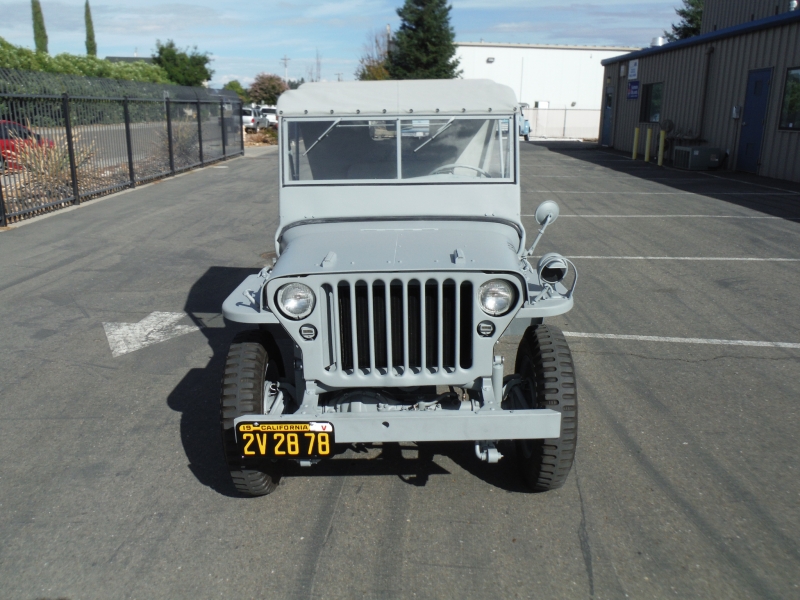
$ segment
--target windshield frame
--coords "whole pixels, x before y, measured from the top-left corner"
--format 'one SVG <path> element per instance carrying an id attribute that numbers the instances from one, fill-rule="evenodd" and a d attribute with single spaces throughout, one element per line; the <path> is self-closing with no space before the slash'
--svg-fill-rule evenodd
<path id="1" fill-rule="evenodd" d="M 451 114 L 435 113 L 437 114 L 379 115 L 371 115 L 363 114 L 344 116 L 285 117 L 280 119 L 280 155 L 281 187 L 356 186 L 461 185 L 518 185 L 518 138 L 512 137 L 517 130 L 516 113 L 508 114 Z M 426 120 L 446 121 L 451 120 L 509 120 L 509 126 L 504 139 L 509 145 L 508 164 L 510 176 L 502 178 L 498 177 L 485 178 L 479 177 L 445 179 L 441 181 L 435 181 L 428 178 L 421 182 L 418 178 L 402 179 L 402 122 Z M 396 177 L 391 179 L 336 179 L 314 180 L 293 180 L 289 158 L 291 147 L 289 143 L 289 128 L 291 123 L 312 122 L 343 123 L 350 121 L 373 121 L 394 122 L 395 126 L 397 145 L 396 157 L 397 161 Z M 438 136 L 439 131 L 432 136 Z"/>

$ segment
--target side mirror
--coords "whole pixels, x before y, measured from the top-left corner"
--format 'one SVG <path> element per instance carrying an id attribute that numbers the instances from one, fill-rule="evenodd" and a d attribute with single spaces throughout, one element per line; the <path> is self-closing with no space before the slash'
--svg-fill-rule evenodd
<path id="1" fill-rule="evenodd" d="M 551 218 L 547 224 L 552 224 L 557 219 L 560 214 L 560 210 L 558 204 L 552 200 L 546 200 L 539 205 L 534 213 L 534 217 L 536 221 L 540 226 L 544 226 L 548 216 Z"/>
<path id="2" fill-rule="evenodd" d="M 525 256 L 531 256 L 535 248 L 545 231 L 548 225 L 552 223 L 558 218 L 560 211 L 558 204 L 552 200 L 546 200 L 539 205 L 534 213 L 534 217 L 536 221 L 541 227 L 536 238 L 528 250 L 526 251 Z"/>

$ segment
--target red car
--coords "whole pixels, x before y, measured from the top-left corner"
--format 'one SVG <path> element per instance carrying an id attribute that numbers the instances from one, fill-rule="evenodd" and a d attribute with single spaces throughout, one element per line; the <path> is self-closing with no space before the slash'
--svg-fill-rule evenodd
<path id="1" fill-rule="evenodd" d="M 13 170 L 21 168 L 13 160 L 13 155 L 20 145 L 31 145 L 46 146 L 52 148 L 55 146 L 54 142 L 34 132 L 29 128 L 16 122 L 5 120 L 0 120 L 0 172 L 6 169 Z"/>

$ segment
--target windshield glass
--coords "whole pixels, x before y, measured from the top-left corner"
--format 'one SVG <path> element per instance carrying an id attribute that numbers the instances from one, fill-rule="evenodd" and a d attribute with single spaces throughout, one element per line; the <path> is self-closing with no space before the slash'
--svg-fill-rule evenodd
<path id="1" fill-rule="evenodd" d="M 509 119 L 451 119 L 402 121 L 402 179 L 437 177 L 478 179 L 499 178 L 511 178 L 511 171 L 509 162 L 510 140 L 508 133 Z"/>
<path id="2" fill-rule="evenodd" d="M 333 119 L 286 121 L 285 126 L 286 142 L 284 146 L 285 180 L 288 184 L 338 181 L 347 182 L 402 179 L 404 183 L 448 183 L 452 182 L 479 183 L 509 182 L 514 176 L 512 142 L 515 138 L 509 132 L 511 118 L 442 117 L 437 118 L 370 120 Z"/>

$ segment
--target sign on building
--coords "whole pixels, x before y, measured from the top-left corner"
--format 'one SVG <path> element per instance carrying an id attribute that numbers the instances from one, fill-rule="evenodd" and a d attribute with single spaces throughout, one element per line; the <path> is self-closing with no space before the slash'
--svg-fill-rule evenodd
<path id="1" fill-rule="evenodd" d="M 634 80 L 638 79 L 638 71 L 639 61 L 640 60 L 637 59 L 629 61 L 628 76 L 628 80 Z"/>
<path id="2" fill-rule="evenodd" d="M 628 81 L 627 88 L 627 99 L 639 99 L 639 92 L 640 82 L 637 80 L 633 81 Z"/>

